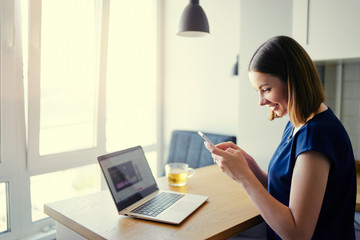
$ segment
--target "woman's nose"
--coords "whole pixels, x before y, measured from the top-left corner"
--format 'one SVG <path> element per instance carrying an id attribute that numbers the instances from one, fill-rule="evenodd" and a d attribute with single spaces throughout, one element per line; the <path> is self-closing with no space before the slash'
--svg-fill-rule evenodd
<path id="1" fill-rule="evenodd" d="M 266 98 L 261 94 L 259 96 L 259 105 L 262 106 L 266 105 L 267 101 L 268 102 Z"/>

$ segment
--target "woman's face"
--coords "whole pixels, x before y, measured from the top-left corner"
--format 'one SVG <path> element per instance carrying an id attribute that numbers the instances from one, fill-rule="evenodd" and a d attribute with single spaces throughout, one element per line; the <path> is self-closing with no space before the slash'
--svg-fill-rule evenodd
<path id="1" fill-rule="evenodd" d="M 287 114 L 288 100 L 288 94 L 287 85 L 280 80 L 279 78 L 272 75 L 258 72 L 251 71 L 249 74 L 249 78 L 253 86 L 259 93 L 259 105 L 263 106 L 265 105 L 275 112 L 277 116 L 281 117 Z"/>

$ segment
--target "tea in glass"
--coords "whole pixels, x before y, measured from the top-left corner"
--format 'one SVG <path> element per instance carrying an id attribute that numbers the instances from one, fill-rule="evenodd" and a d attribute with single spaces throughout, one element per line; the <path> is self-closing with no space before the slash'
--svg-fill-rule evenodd
<path id="1" fill-rule="evenodd" d="M 165 166 L 166 175 L 168 178 L 168 183 L 173 186 L 183 186 L 187 184 L 187 180 L 194 174 L 194 170 L 187 165 L 189 164 L 181 163 L 170 163 Z"/>

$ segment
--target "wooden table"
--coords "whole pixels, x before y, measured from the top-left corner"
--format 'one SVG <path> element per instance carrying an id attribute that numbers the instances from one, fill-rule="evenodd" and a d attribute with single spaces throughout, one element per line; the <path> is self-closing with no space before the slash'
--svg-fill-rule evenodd
<path id="1" fill-rule="evenodd" d="M 180 225 L 173 225 L 130 218 L 118 215 L 114 203 L 108 190 L 98 193 L 78 198 L 47 204 L 44 207 L 44 212 L 62 225 L 88 239 L 183 239 L 226 239 L 239 233 L 263 221 L 261 217 L 246 193 L 241 186 L 222 173 L 216 165 L 206 167 L 197 169 L 195 175 L 189 179 L 187 186 L 181 187 L 168 186 L 166 178 L 159 178 L 157 181 L 161 189 L 168 189 L 180 192 L 184 192 L 201 194 L 209 196 L 209 200 L 197 210 Z"/>

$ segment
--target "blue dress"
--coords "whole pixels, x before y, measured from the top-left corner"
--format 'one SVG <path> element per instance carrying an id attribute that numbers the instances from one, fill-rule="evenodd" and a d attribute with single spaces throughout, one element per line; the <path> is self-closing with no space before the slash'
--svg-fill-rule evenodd
<path id="1" fill-rule="evenodd" d="M 310 150 L 319 152 L 326 155 L 331 163 L 326 190 L 318 221 L 312 239 L 326 240 L 337 239 L 351 240 L 355 239 L 354 222 L 354 218 L 356 199 L 356 173 L 354 156 L 350 140 L 345 129 L 330 108 L 325 111 L 318 114 L 299 129 L 292 138 L 294 127 L 289 121 L 283 133 L 282 139 L 270 161 L 268 169 L 268 192 L 279 201 L 289 207 L 289 201 L 291 182 L 294 166 L 297 158 L 300 154 Z M 269 226 L 268 228 L 268 239 L 281 239 Z"/>

